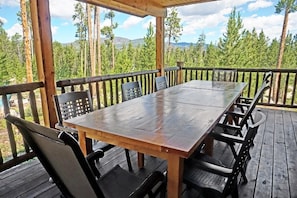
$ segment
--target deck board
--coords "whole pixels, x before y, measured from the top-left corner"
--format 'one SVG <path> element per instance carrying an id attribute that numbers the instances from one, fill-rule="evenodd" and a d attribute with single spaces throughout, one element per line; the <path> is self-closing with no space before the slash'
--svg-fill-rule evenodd
<path id="1" fill-rule="evenodd" d="M 267 116 L 266 122 L 260 127 L 252 148 L 251 153 L 252 158 L 248 165 L 246 174 L 248 179 L 248 183 L 244 185 L 239 183 L 239 198 L 247 198 L 286 197 L 297 197 L 297 160 L 296 156 L 297 150 L 297 112 L 267 109 L 261 109 Z M 0 173 L 0 197 L 43 197 L 51 198 L 60 196 L 60 192 L 55 185 L 48 182 L 48 175 L 37 159 L 33 159 L 22 164 Z M 100 160 L 99 169 L 102 174 L 106 173 L 110 168 L 118 164 L 125 169 L 129 169 L 128 168 L 123 148 L 116 147 L 106 153 L 103 159 Z M 150 156 L 145 156 L 145 169 L 138 170 L 137 165 L 137 155 L 135 151 L 130 151 L 133 169 L 135 174 L 141 177 L 144 177 L 154 170 L 158 170 L 165 171 L 167 165 L 166 161 Z M 233 156 L 228 146 L 222 143 L 215 143 L 214 148 L 214 156 L 220 158 L 229 167 L 232 163 Z M 183 198 L 199 197 L 198 192 L 194 190 L 183 189 Z"/>

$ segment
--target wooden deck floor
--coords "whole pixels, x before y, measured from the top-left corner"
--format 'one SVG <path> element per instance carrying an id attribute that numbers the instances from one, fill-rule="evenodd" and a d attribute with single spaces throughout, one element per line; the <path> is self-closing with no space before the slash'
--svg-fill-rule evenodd
<path id="1" fill-rule="evenodd" d="M 255 145 L 251 151 L 252 159 L 249 163 L 247 170 L 248 185 L 239 184 L 239 190 L 240 198 L 266 198 L 270 197 L 287 198 L 297 198 L 297 112 L 284 111 L 280 110 L 262 109 L 267 115 L 267 120 L 265 124 L 260 127 L 258 135 L 256 136 Z M 0 197 L 40 197 L 44 198 L 49 197 L 59 197 L 60 193 L 54 184 L 48 182 L 48 175 L 37 159 L 33 159 L 9 170 L 0 173 Z M 107 153 L 105 157 L 100 162 L 100 170 L 103 174 L 116 164 L 120 164 L 122 167 L 127 169 L 127 166 L 123 149 L 119 148 L 115 148 Z M 136 153 L 132 152 L 132 159 L 135 174 L 144 177 L 153 170 L 157 169 L 162 171 L 166 169 L 166 161 L 145 155 L 145 162 L 146 168 L 138 171 L 136 159 Z M 215 143 L 214 156 L 219 158 L 227 164 L 230 160 L 231 153 L 228 147 L 221 143 Z M 200 197 L 195 190 L 189 191 L 186 190 L 182 193 L 184 198 Z"/>

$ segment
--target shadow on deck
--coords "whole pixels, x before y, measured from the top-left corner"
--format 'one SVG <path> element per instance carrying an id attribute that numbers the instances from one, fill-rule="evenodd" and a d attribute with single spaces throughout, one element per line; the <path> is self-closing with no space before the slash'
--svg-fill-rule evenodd
<path id="1" fill-rule="evenodd" d="M 297 197 L 297 127 L 297 112 L 293 112 L 280 110 L 262 109 L 262 111 L 266 113 L 267 117 L 266 123 L 261 126 L 255 140 L 255 146 L 251 149 L 252 160 L 248 163 L 247 173 L 248 183 L 245 185 L 239 184 L 239 198 L 252 197 L 260 198 L 275 197 L 285 198 L 292 197 Z M 48 175 L 37 159 L 33 159 L 22 164 L 0 173 L 0 197 L 40 197 L 44 198 L 49 197 L 59 197 L 60 193 L 56 186 L 48 182 Z M 123 168 L 128 169 L 123 149 L 117 147 L 107 152 L 105 156 L 100 162 L 100 170 L 103 174 L 116 164 L 120 164 Z M 145 177 L 151 171 L 157 169 L 163 171 L 166 169 L 166 161 L 145 155 L 145 169 L 139 170 L 137 167 L 136 152 L 131 152 L 131 161 L 132 159 L 135 174 L 141 177 Z M 214 156 L 218 157 L 227 164 L 231 161 L 232 154 L 228 147 L 221 143 L 216 143 L 214 149 Z M 198 197 L 196 190 L 184 190 L 183 197 L 186 198 Z"/>

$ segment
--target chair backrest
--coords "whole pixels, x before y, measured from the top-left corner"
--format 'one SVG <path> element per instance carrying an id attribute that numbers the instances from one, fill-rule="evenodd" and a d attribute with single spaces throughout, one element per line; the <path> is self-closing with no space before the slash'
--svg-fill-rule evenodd
<path id="1" fill-rule="evenodd" d="M 212 78 L 213 81 L 224 81 L 235 82 L 237 79 L 237 70 L 235 69 L 213 69 Z"/>
<path id="2" fill-rule="evenodd" d="M 121 87 L 122 89 L 122 100 L 123 102 L 129 100 L 142 96 L 142 92 L 140 83 L 137 81 L 135 82 L 131 82 L 123 83 Z"/>
<path id="3" fill-rule="evenodd" d="M 156 91 L 158 91 L 162 89 L 168 88 L 168 84 L 166 76 L 158 76 L 160 77 L 156 77 L 155 80 Z"/>
<path id="4" fill-rule="evenodd" d="M 270 72 L 266 72 L 263 77 L 263 83 L 266 82 L 266 83 L 270 83 L 272 78 L 272 71 L 268 71 Z"/>
<path id="5" fill-rule="evenodd" d="M 254 98 L 250 104 L 248 108 L 240 122 L 239 124 L 242 128 L 246 123 L 247 125 L 247 120 L 250 118 L 252 118 L 252 112 L 253 112 L 255 108 L 258 103 L 258 102 L 263 95 L 266 90 L 269 89 L 270 85 L 270 82 L 266 81 L 264 81 L 261 87 L 257 92 Z M 254 122 L 254 120 L 251 121 Z"/>
<path id="6" fill-rule="evenodd" d="M 237 177 L 239 173 L 244 167 L 247 160 L 249 156 L 249 150 L 253 144 L 253 141 L 257 133 L 259 126 L 265 122 L 266 118 L 265 114 L 259 111 L 257 111 L 255 117 L 255 122 L 254 124 L 249 126 L 247 133 L 245 136 L 244 141 L 241 146 L 232 168 L 232 174 L 228 178 L 223 194 L 228 195 L 235 185 L 237 185 Z"/>
<path id="7" fill-rule="evenodd" d="M 82 115 L 83 115 L 92 111 L 93 111 L 93 107 L 92 100 L 89 90 L 85 90 L 87 91 L 70 92 L 61 94 L 62 95 L 56 95 L 54 96 L 54 100 L 56 107 L 56 111 L 58 119 L 59 126 L 63 126 L 63 120 L 65 120 Z"/>
<path id="8" fill-rule="evenodd" d="M 63 194 L 66 197 L 104 197 L 102 192 L 98 185 L 97 185 L 95 177 L 80 148 L 76 140 L 70 135 L 64 132 L 42 126 L 8 114 L 5 118 L 11 123 L 15 125 L 23 136 L 25 140 L 35 153 L 42 164 Z"/>

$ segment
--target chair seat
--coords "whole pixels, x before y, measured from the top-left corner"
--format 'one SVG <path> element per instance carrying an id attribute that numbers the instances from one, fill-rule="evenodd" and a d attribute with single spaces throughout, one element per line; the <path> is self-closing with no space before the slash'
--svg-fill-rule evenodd
<path id="1" fill-rule="evenodd" d="M 215 197 L 215 195 L 221 195 L 223 192 L 227 182 L 228 178 L 228 177 L 221 176 L 217 174 L 213 173 L 203 170 L 197 166 L 193 163 L 187 163 L 187 161 L 186 161 L 184 169 L 184 173 L 183 180 L 185 184 L 198 190 L 202 190 L 203 195 L 203 189 L 207 189 L 207 194 L 211 196 L 206 196 L 209 197 Z M 212 193 L 209 192 L 211 191 Z"/>
<path id="2" fill-rule="evenodd" d="M 98 184 L 102 190 L 105 197 L 111 197 L 122 198 L 120 197 L 126 198 L 140 185 L 143 180 L 132 174 L 124 170 L 118 165 L 117 165 L 107 173 L 101 177 L 98 181 Z"/>
<path id="3" fill-rule="evenodd" d="M 131 196 L 132 193 L 142 184 L 144 180 L 129 172 L 123 169 L 118 165 L 114 167 L 97 181 L 98 184 L 102 190 L 105 197 L 109 198 L 121 198 L 134 197 L 138 197 L 138 195 L 135 195 Z M 155 194 L 160 193 L 162 189 L 161 185 L 165 185 L 161 181 L 155 185 L 155 193 L 154 191 L 151 193 Z M 158 181 L 159 176 L 157 172 L 154 172 L 148 177 L 152 179 L 146 184 L 148 184 L 153 181 Z"/>

